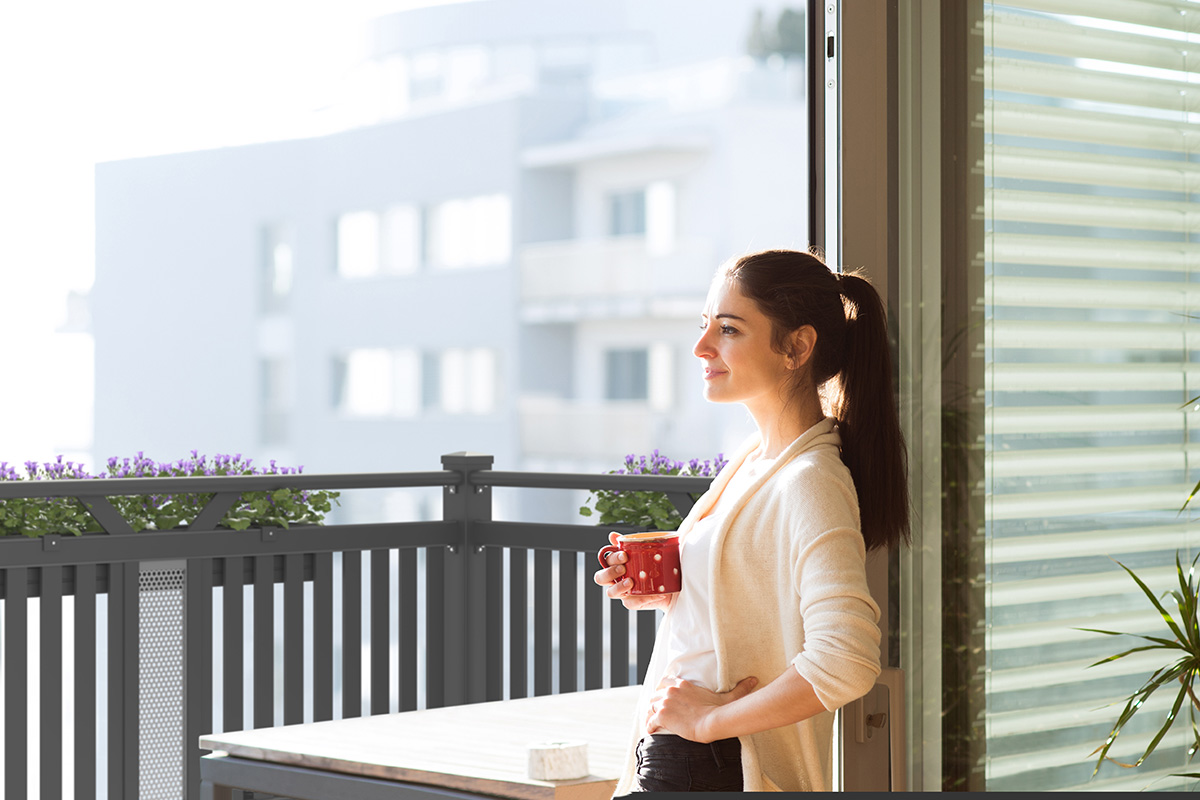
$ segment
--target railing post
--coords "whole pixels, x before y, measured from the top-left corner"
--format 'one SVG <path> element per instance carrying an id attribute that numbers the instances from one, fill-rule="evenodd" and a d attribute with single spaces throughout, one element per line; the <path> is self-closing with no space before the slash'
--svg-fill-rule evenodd
<path id="1" fill-rule="evenodd" d="M 489 554 L 472 543 L 471 522 L 492 519 L 491 487 L 473 486 L 467 478 L 472 472 L 491 469 L 494 460 L 491 455 L 459 452 L 442 456 L 442 468 L 461 474 L 461 481 L 443 488 L 443 519 L 461 523 L 462 542 L 445 555 L 445 702 L 447 706 L 489 700 L 489 680 L 499 686 L 498 672 L 501 664 L 501 649 L 495 646 L 502 632 L 489 623 L 500 609 L 489 609 L 489 572 L 494 576 L 496 569 L 489 569 L 489 560 L 498 564 L 499 553 Z"/>

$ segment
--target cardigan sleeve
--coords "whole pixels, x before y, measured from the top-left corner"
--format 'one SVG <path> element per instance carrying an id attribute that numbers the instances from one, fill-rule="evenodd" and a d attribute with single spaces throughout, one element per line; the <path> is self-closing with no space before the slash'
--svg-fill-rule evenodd
<path id="1" fill-rule="evenodd" d="M 818 508 L 806 508 L 806 523 L 842 522 L 799 538 L 793 550 L 793 588 L 798 596 L 804 631 L 804 642 L 801 652 L 791 661 L 797 670 L 813 687 L 818 698 L 827 710 L 833 710 L 869 692 L 880 672 L 880 609 L 869 593 L 865 569 L 865 548 L 861 532 L 847 523 L 855 520 L 844 516 L 853 509 L 822 509 L 822 505 L 840 506 L 842 492 L 835 489 L 814 501 Z"/>

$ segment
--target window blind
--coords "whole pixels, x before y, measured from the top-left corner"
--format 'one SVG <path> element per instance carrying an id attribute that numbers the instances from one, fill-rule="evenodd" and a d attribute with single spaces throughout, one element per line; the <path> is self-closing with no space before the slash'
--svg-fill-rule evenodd
<path id="1" fill-rule="evenodd" d="M 1108 764 L 1093 779 L 1094 749 L 1104 741 L 1127 696 L 1165 659 L 1140 653 L 1096 669 L 1087 665 L 1139 642 L 1077 630 L 1086 627 L 1164 635 L 1162 620 L 1115 561 L 1126 563 L 1159 592 L 1173 585 L 1175 550 L 1190 560 L 1199 528 L 1178 511 L 1196 479 L 1200 444 L 1189 433 L 1200 421 L 1200 407 L 1180 408 L 1200 390 L 1200 236 L 1200 3 L 1175 0 L 1023 0 L 984 4 L 984 153 L 986 470 L 986 774 L 988 790 L 1184 788 L 1189 783 L 1168 776 L 1187 764 L 1188 725 L 1182 720 L 1146 764 L 1135 770 Z M 1110 756 L 1134 762 L 1164 719 L 1175 692 L 1160 690 L 1117 740 Z"/>

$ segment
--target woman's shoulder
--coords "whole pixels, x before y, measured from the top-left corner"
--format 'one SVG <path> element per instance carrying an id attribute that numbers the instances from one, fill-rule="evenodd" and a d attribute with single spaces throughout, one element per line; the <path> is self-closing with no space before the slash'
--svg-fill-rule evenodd
<path id="1" fill-rule="evenodd" d="M 779 467 L 769 494 L 783 507 L 789 516 L 796 516 L 819 525 L 841 525 L 850 524 L 856 527 L 858 523 L 858 504 L 857 495 L 849 470 L 844 464 L 836 447 L 815 447 L 800 453 Z"/>

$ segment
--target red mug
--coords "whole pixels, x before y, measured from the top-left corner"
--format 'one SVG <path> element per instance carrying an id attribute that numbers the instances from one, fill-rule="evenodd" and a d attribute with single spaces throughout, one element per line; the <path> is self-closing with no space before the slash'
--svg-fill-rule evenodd
<path id="1" fill-rule="evenodd" d="M 631 595 L 649 595 L 680 592 L 682 584 L 678 534 L 674 532 L 644 532 L 618 536 L 618 544 L 606 546 L 599 551 L 598 558 L 602 567 L 608 568 L 607 556 L 621 550 L 627 554 L 626 573 L 621 579 L 629 578 L 633 580 Z"/>

